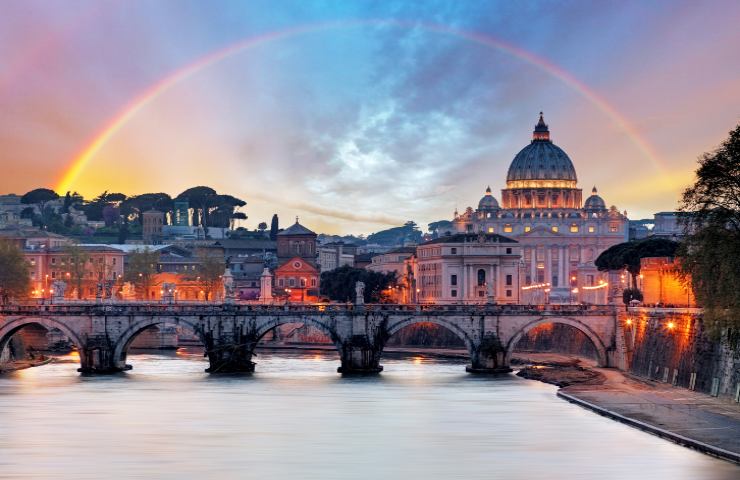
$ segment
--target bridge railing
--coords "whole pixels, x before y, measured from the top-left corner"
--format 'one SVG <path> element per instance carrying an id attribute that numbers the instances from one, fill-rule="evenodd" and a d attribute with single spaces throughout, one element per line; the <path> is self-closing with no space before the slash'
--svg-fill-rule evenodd
<path id="1" fill-rule="evenodd" d="M 568 315 L 611 314 L 616 311 L 614 305 L 505 305 L 483 304 L 367 304 L 360 306 L 349 304 L 280 304 L 214 303 L 190 303 L 184 304 L 172 303 L 132 302 L 99 303 L 89 302 L 71 302 L 56 304 L 16 304 L 0 306 L 0 315 L 105 315 L 158 314 L 203 315 L 224 313 L 249 315 L 290 314 L 322 314 L 360 312 L 369 312 L 423 315 L 496 315 L 515 314 Z"/>

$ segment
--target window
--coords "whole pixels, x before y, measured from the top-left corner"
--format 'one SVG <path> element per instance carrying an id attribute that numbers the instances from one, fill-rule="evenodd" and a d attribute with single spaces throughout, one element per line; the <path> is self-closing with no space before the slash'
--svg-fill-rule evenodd
<path id="1" fill-rule="evenodd" d="M 579 227 L 577 225 L 573 224 L 570 227 L 570 232 L 573 233 L 578 233 L 579 231 Z"/>
<path id="2" fill-rule="evenodd" d="M 506 286 L 512 286 L 513 284 L 513 275 L 509 274 L 507 274 L 505 278 L 506 284 Z"/>
<path id="3" fill-rule="evenodd" d="M 525 226 L 524 228 L 524 232 L 526 233 L 531 231 L 531 226 Z"/>
<path id="4" fill-rule="evenodd" d="M 278 281 L 278 286 L 280 287 L 284 287 L 284 279 L 282 278 L 281 277 Z"/>
<path id="5" fill-rule="evenodd" d="M 552 232 L 553 232 L 557 233 L 559 230 L 558 226 L 552 226 L 551 228 Z"/>
<path id="6" fill-rule="evenodd" d="M 494 227 L 488 227 L 488 233 L 494 233 Z"/>
<path id="7" fill-rule="evenodd" d="M 453 289 L 452 291 L 451 289 L 451 297 L 457 297 L 457 290 Z"/>
<path id="8" fill-rule="evenodd" d="M 507 247 L 506 250 L 506 254 L 510 254 L 512 253 L 512 249 L 511 247 Z"/>
<path id="9" fill-rule="evenodd" d="M 479 291 L 478 294 L 479 297 L 484 297 L 485 293 L 484 291 Z"/>
<path id="10" fill-rule="evenodd" d="M 54 265 L 56 264 L 56 259 L 57 258 L 53 257 L 51 259 L 51 264 Z"/>
<path id="11" fill-rule="evenodd" d="M 616 225 L 610 225 L 609 228 L 610 232 L 615 233 L 613 232 L 618 232 L 618 226 Z"/>
<path id="12" fill-rule="evenodd" d="M 595 227 L 593 226 L 589 226 L 588 229 L 588 233 L 594 233 L 595 231 Z"/>
<path id="13" fill-rule="evenodd" d="M 300 281 L 300 286 L 302 287 L 306 287 L 306 280 L 305 278 L 301 278 Z"/>
<path id="14" fill-rule="evenodd" d="M 289 281 L 289 285 L 290 287 L 294 287 L 295 285 L 295 280 L 294 278 L 290 278 Z"/>
<path id="15" fill-rule="evenodd" d="M 512 224 L 506 224 L 503 229 L 504 233 L 512 233 L 513 229 L 514 228 L 510 225 Z"/>
<path id="16" fill-rule="evenodd" d="M 452 249 L 451 247 L 451 254 L 453 255 L 457 254 L 457 248 L 453 247 Z"/>
<path id="17" fill-rule="evenodd" d="M 452 274 L 450 278 L 450 284 L 453 286 L 457 286 L 457 276 L 456 274 Z"/>
<path id="18" fill-rule="evenodd" d="M 486 275 L 485 270 L 481 269 L 479 269 L 477 273 L 477 282 L 478 286 L 482 286 L 485 285 L 486 281 Z"/>
<path id="19" fill-rule="evenodd" d="M 559 279 L 557 275 L 553 275 L 552 277 L 552 281 L 551 283 L 553 287 L 557 287 Z"/>
<path id="20" fill-rule="evenodd" d="M 589 275 L 591 274 L 587 275 L 586 274 L 587 280 L 588 285 L 593 286 L 594 284 L 594 275 Z"/>
<path id="21" fill-rule="evenodd" d="M 316 287 L 316 278 L 311 278 L 311 287 Z"/>
<path id="22" fill-rule="evenodd" d="M 508 289 L 510 290 L 506 290 L 506 297 L 512 297 L 512 290 Z"/>

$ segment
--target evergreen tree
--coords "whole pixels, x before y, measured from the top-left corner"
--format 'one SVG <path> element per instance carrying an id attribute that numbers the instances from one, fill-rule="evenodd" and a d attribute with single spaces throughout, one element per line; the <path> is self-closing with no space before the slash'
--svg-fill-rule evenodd
<path id="1" fill-rule="evenodd" d="M 277 235 L 279 231 L 279 224 L 278 215 L 274 214 L 271 221 L 270 235 L 270 239 L 274 241 L 277 237 Z"/>

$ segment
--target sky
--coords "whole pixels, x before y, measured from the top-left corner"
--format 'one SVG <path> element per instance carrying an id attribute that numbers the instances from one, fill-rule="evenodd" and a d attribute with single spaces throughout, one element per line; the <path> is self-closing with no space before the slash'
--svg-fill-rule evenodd
<path id="1" fill-rule="evenodd" d="M 691 183 L 698 156 L 717 147 L 740 121 L 740 2 L 734 1 L 398 1 L 330 1 L 44 0 L 3 0 L 0 31 L 0 193 L 22 193 L 38 187 L 77 191 L 89 199 L 107 190 L 132 194 L 163 191 L 175 196 L 191 186 L 206 185 L 246 200 L 244 227 L 254 228 L 277 212 L 283 225 L 297 217 L 313 230 L 324 233 L 365 234 L 413 220 L 423 227 L 429 222 L 451 218 L 454 210 L 476 205 L 489 184 L 499 200 L 510 161 L 530 140 L 539 112 L 543 110 L 553 141 L 570 155 L 585 193 L 596 185 L 602 198 L 635 219 L 676 208 L 682 190 Z"/>

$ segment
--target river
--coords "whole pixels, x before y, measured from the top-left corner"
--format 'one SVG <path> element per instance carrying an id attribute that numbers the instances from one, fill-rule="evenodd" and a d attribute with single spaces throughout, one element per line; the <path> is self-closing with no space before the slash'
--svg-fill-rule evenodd
<path id="1" fill-rule="evenodd" d="M 400 355 L 384 359 L 385 373 L 369 377 L 343 377 L 335 373 L 339 360 L 331 353 L 262 352 L 257 358 L 257 372 L 251 376 L 210 376 L 203 372 L 207 362 L 192 350 L 168 354 L 130 354 L 131 372 L 110 376 L 79 376 L 73 359 L 0 376 L 0 479 L 40 478 L 51 479 L 153 478 L 182 479 L 248 478 L 263 479 L 479 479 L 738 479 L 740 468 L 609 420 L 557 398 L 553 386 L 508 375 L 496 378 L 466 374 L 460 361 Z"/>

